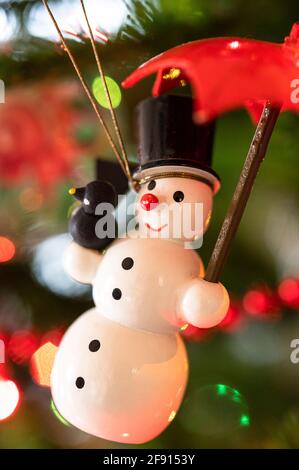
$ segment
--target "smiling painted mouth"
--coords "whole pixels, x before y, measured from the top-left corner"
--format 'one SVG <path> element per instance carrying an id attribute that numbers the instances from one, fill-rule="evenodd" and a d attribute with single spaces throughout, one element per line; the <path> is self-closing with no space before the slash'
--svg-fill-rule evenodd
<path id="1" fill-rule="evenodd" d="M 162 232 L 160 231 L 167 227 L 168 224 L 162 225 L 161 227 L 157 228 L 158 229 L 152 227 L 147 223 L 145 223 L 145 226 L 149 229 L 155 232 Z"/>

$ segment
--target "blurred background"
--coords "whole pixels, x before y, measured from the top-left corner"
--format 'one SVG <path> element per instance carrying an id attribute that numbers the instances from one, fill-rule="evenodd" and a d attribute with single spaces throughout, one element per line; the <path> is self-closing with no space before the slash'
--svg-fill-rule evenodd
<path id="1" fill-rule="evenodd" d="M 31 355 L 42 344 L 48 341 L 58 344 L 64 331 L 73 320 L 92 305 L 90 289 L 71 281 L 62 271 L 60 255 L 68 242 L 67 225 L 73 203 L 68 187 L 83 184 L 96 177 L 96 162 L 98 158 L 114 160 L 106 140 L 80 88 L 67 58 L 58 41 L 56 33 L 40 0 L 0 1 L 0 76 L 5 86 L 5 104 L 0 103 L 0 338 L 5 342 L 6 362 L 0 365 L 0 448 L 107 448 L 126 447 L 94 438 L 68 425 L 55 409 L 48 390 L 35 383 L 30 364 Z M 294 448 L 299 447 L 299 366 L 290 361 L 292 339 L 299 337 L 299 171 L 298 158 L 299 118 L 291 113 L 281 115 L 222 278 L 231 295 L 232 301 L 228 315 L 221 326 L 210 333 L 188 328 L 184 333 L 190 358 L 190 380 L 184 404 L 171 426 L 156 440 L 143 446 L 147 448 Z M 211 0 L 157 1 L 86 0 L 86 5 L 97 40 L 109 86 L 131 161 L 135 161 L 134 107 L 142 99 L 150 95 L 153 80 L 149 79 L 128 90 L 123 90 L 119 84 L 135 68 L 154 55 L 183 42 L 213 36 L 240 36 L 282 42 L 298 16 L 298 0 L 273 1 Z M 200 252 L 203 259 L 207 263 L 240 171 L 254 128 L 246 112 L 241 109 L 218 118 L 213 166 L 222 179 L 222 189 L 216 198 L 213 219 Z M 99 104 L 105 108 L 106 102 L 86 35 L 79 0 L 62 0 L 50 2 Z M 115 178 L 120 170 L 115 166 Z"/>

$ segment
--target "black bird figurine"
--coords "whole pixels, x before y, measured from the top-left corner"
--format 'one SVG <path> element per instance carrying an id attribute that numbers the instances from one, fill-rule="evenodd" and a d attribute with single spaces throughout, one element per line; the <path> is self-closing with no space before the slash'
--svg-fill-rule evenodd
<path id="1" fill-rule="evenodd" d="M 80 207 L 75 209 L 71 217 L 69 225 L 69 230 L 75 242 L 86 248 L 102 251 L 112 242 L 117 235 L 117 224 L 112 211 L 99 215 L 95 213 L 97 206 L 101 203 L 109 203 L 115 208 L 117 204 L 117 194 L 112 184 L 104 180 L 98 180 L 88 183 L 85 187 L 75 188 L 71 188 L 68 193 L 72 195 L 82 203 Z M 96 223 L 104 217 L 111 217 L 110 221 L 114 226 L 114 233 L 112 237 L 110 234 L 100 238 L 96 232 Z"/>

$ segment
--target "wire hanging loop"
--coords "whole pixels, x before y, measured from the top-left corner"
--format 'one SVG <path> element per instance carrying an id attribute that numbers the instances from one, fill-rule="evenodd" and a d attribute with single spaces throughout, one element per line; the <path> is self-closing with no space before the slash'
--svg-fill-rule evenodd
<path id="1" fill-rule="evenodd" d="M 89 37 L 100 76 L 102 80 L 105 94 L 109 107 L 111 117 L 115 132 L 117 137 L 121 152 L 127 175 L 132 184 L 131 174 L 130 170 L 126 151 L 117 118 L 115 111 L 113 107 L 111 97 L 102 65 L 97 48 L 90 22 L 87 13 L 85 5 L 84 0 L 80 0 L 81 5 L 89 33 Z"/>
<path id="2" fill-rule="evenodd" d="M 87 16 L 84 2 L 80 0 L 89 29 L 90 39 L 93 46 L 95 55 L 104 86 L 104 88 L 109 105 L 111 117 L 113 113 L 113 122 L 115 131 L 119 142 L 122 154 L 120 153 L 104 120 L 97 104 L 88 85 L 83 76 L 76 60 L 74 56 L 66 42 L 61 30 L 50 7 L 49 8 L 48 0 L 42 0 L 43 3 L 52 21 L 61 41 L 63 48 L 66 52 L 80 81 L 83 88 L 90 102 L 103 129 L 111 147 L 121 167 L 128 179 L 131 187 L 136 188 L 136 183 L 133 179 L 131 174 L 127 157 L 120 131 L 112 105 L 111 98 L 103 72 L 103 70 L 96 50 L 95 43 L 91 28 Z"/>

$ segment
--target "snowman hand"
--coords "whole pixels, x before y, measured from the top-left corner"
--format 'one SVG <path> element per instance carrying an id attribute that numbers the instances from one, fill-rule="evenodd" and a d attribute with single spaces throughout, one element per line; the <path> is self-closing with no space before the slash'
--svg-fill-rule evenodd
<path id="1" fill-rule="evenodd" d="M 214 283 L 206 281 L 200 278 L 196 278 L 188 282 L 183 288 L 179 301 L 179 305 L 178 312 L 180 319 L 191 325 L 201 328 L 210 328 L 219 324 L 226 315 L 229 305 L 229 296 L 227 291 L 221 283 Z"/>
<path id="2" fill-rule="evenodd" d="M 72 242 L 67 248 L 63 256 L 63 265 L 65 270 L 72 278 L 81 283 L 88 284 L 92 284 L 94 278 L 102 257 L 102 256 L 98 251 L 85 248 L 81 246 L 74 242 Z"/>

